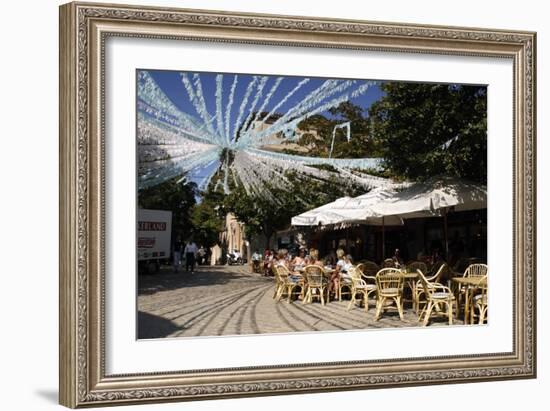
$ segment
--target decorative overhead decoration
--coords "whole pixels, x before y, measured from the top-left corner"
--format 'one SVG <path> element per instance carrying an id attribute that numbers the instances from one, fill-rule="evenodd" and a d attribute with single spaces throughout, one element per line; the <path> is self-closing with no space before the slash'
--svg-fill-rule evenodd
<path id="1" fill-rule="evenodd" d="M 389 180 L 367 174 L 380 165 L 377 158 L 352 159 L 332 159 L 333 141 L 329 158 L 301 156 L 274 151 L 264 148 L 275 140 L 278 144 L 296 141 L 298 125 L 307 118 L 324 112 L 365 93 L 374 82 L 368 81 L 327 79 L 282 114 L 278 111 L 301 89 L 312 81 L 308 78 L 232 75 L 216 74 L 213 95 L 207 94 L 199 73 L 179 73 L 188 100 L 195 111 L 196 115 L 181 110 L 165 93 L 146 70 L 138 72 L 137 128 L 139 189 L 150 187 L 177 176 L 202 174 L 198 183 L 200 189 L 206 189 L 211 182 L 217 190 L 220 186 L 227 195 L 231 190 L 231 186 L 240 185 L 252 196 L 272 196 L 265 186 L 283 188 L 288 185 L 287 172 L 292 171 L 301 179 L 327 180 L 334 177 L 341 177 L 344 184 L 356 184 L 367 189 L 391 185 Z M 335 126 L 346 130 L 349 142 L 351 126 L 349 122 Z M 237 98 L 237 89 L 242 81 L 247 81 L 244 93 Z M 277 93 L 283 85 L 287 88 L 285 93 Z M 278 102 L 274 98 L 276 93 L 280 94 Z"/>

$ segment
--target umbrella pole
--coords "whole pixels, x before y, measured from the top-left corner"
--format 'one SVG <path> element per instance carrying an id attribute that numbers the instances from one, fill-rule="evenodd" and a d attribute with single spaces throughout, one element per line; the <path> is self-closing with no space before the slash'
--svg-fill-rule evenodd
<path id="1" fill-rule="evenodd" d="M 443 214 L 444 226 L 444 234 L 445 260 L 448 260 L 448 231 L 447 212 L 447 208 L 444 208 Z"/>
<path id="2" fill-rule="evenodd" d="M 382 262 L 385 258 L 385 224 L 384 217 L 382 217 Z"/>

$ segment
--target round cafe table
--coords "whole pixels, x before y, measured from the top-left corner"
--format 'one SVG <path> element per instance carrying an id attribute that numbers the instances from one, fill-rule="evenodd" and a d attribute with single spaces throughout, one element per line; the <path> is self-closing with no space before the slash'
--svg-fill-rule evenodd
<path id="1" fill-rule="evenodd" d="M 416 272 L 408 272 L 404 270 L 400 271 L 402 272 L 404 279 L 405 283 L 407 286 L 411 291 L 412 296 L 410 301 L 413 307 L 414 309 L 415 307 L 415 302 L 414 297 L 416 294 L 416 285 L 418 277 L 418 273 Z"/>

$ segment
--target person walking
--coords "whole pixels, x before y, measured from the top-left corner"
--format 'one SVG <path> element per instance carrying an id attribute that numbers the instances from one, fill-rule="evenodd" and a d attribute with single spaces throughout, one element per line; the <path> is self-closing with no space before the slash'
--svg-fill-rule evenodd
<path id="1" fill-rule="evenodd" d="M 197 245 L 191 240 L 187 242 L 187 243 L 184 251 L 186 259 L 186 271 L 189 272 L 194 273 L 195 261 L 195 257 L 198 251 Z"/>
<path id="2" fill-rule="evenodd" d="M 203 265 L 205 264 L 206 252 L 205 248 L 201 245 L 199 249 L 198 250 L 198 263 L 199 265 Z"/>
<path id="3" fill-rule="evenodd" d="M 173 268 L 175 273 L 178 273 L 179 269 L 181 265 L 181 258 L 182 244 L 179 238 L 178 238 L 175 243 L 174 249 L 173 252 Z"/>

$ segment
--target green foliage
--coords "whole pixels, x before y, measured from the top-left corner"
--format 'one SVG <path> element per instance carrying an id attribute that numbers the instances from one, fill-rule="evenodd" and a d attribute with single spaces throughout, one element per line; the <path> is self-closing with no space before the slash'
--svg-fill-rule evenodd
<path id="1" fill-rule="evenodd" d="M 341 179 L 334 177 L 328 180 L 304 179 L 295 172 L 288 172 L 284 175 L 290 183 L 283 189 L 270 185 L 266 185 L 261 189 L 271 192 L 273 198 L 248 195 L 240 185 L 226 197 L 224 203 L 224 209 L 235 214 L 238 220 L 244 223 L 247 236 L 263 234 L 267 237 L 267 243 L 276 231 L 287 228 L 292 217 L 311 209 L 333 201 L 342 196 L 356 196 L 364 193 L 364 189 L 357 186 L 342 184 Z"/>
<path id="2" fill-rule="evenodd" d="M 197 187 L 195 183 L 189 182 L 178 182 L 182 177 L 176 177 L 150 188 L 143 189 L 138 192 L 138 203 L 140 208 L 172 211 L 172 239 L 179 238 L 183 240 L 189 238 L 192 233 L 191 210 L 196 203 L 195 196 L 197 193 Z"/>
<path id="3" fill-rule="evenodd" d="M 219 239 L 219 234 L 222 230 L 223 226 L 223 220 L 222 211 L 219 204 L 223 204 L 223 194 L 213 191 L 203 193 L 202 201 L 194 206 L 191 211 L 191 220 L 193 227 L 193 236 L 196 242 L 206 247 L 211 247 L 218 243 Z"/>
<path id="4" fill-rule="evenodd" d="M 371 136 L 381 152 L 387 174 L 397 179 L 424 180 L 434 176 L 445 175 L 486 183 L 487 175 L 487 110 L 486 87 L 478 86 L 464 86 L 433 84 L 394 83 L 390 82 L 382 85 L 385 96 L 371 106 L 369 111 L 371 126 Z"/>

